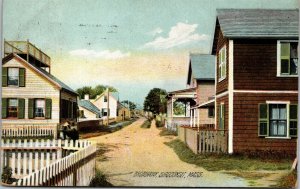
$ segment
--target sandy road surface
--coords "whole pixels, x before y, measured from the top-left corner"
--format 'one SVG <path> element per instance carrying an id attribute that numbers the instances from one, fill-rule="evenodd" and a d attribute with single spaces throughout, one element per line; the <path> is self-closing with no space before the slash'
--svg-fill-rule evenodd
<path id="1" fill-rule="evenodd" d="M 102 146 L 107 147 L 108 151 L 105 153 L 106 159 L 104 160 L 97 161 L 97 167 L 108 176 L 109 181 L 115 186 L 200 186 L 247 186 L 247 182 L 245 180 L 237 178 L 233 176 L 216 172 L 209 172 L 202 168 L 195 165 L 182 162 L 171 148 L 163 143 L 174 139 L 174 137 L 163 137 L 158 135 L 160 131 L 155 126 L 153 121 L 150 129 L 144 129 L 139 126 L 146 120 L 142 118 L 119 131 L 106 135 L 88 139 L 96 142 Z M 197 172 L 192 176 L 188 176 L 190 172 Z"/>

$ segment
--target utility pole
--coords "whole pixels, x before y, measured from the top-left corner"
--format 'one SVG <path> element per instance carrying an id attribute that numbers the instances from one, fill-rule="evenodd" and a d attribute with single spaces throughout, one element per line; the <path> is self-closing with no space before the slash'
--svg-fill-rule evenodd
<path id="1" fill-rule="evenodd" d="M 109 126 L 109 116 L 110 112 L 109 105 L 109 86 L 107 89 L 107 126 Z"/>

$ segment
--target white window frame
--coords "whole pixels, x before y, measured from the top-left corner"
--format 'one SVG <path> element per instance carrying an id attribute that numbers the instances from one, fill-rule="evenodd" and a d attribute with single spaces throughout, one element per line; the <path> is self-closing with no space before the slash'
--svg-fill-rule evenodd
<path id="1" fill-rule="evenodd" d="M 218 70 L 220 70 L 220 73 L 218 78 L 218 82 L 220 82 L 226 78 L 226 74 L 227 71 L 226 60 L 227 57 L 226 52 L 227 54 L 226 49 L 226 45 L 225 45 L 220 49 L 219 54 L 218 60 L 219 58 L 218 66 Z M 221 59 L 222 59 L 221 56 L 223 50 L 225 54 L 224 60 L 222 62 Z M 225 74 L 223 77 L 222 74 L 222 68 L 224 64 Z"/>
<path id="2" fill-rule="evenodd" d="M 298 43 L 298 47 L 299 45 L 298 40 L 278 40 L 277 43 L 277 77 L 298 77 L 299 73 L 296 75 L 282 75 L 281 72 L 281 42 L 296 42 Z M 298 61 L 298 67 L 299 65 L 299 59 Z"/>
<path id="3" fill-rule="evenodd" d="M 286 105 L 287 113 L 287 129 L 286 133 L 287 131 L 287 136 L 283 137 L 277 136 L 267 136 L 264 138 L 268 138 L 272 139 L 270 138 L 279 139 L 291 139 L 289 131 L 290 125 L 289 126 L 290 114 L 290 101 L 266 101 L 267 104 L 282 104 Z M 270 129 L 270 125 L 269 128 L 267 129 Z M 270 122 L 270 120 L 267 121 Z"/>
<path id="4" fill-rule="evenodd" d="M 20 75 L 19 71 L 20 72 L 18 67 L 8 67 L 7 72 L 7 86 L 12 87 L 19 87 L 20 83 L 20 79 L 19 76 L 20 77 L 19 73 Z M 17 85 L 13 85 L 9 84 L 10 70 L 14 70 L 12 69 L 18 70 L 17 73 L 18 71 L 18 75 L 15 77 L 18 77 L 18 82 Z"/>

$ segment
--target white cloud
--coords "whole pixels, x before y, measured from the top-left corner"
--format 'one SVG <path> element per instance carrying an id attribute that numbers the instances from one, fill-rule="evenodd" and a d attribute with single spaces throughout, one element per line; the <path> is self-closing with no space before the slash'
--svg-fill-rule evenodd
<path id="1" fill-rule="evenodd" d="M 113 51 L 106 50 L 102 51 L 97 51 L 85 49 L 79 49 L 75 50 L 69 51 L 70 55 L 76 56 L 87 57 L 95 58 L 110 59 L 118 59 L 130 56 L 130 53 L 124 53 L 119 50 Z"/>
<path id="2" fill-rule="evenodd" d="M 149 32 L 149 34 L 154 36 L 163 32 L 163 30 L 159 27 L 158 27 L 153 30 L 154 31 Z"/>
<path id="3" fill-rule="evenodd" d="M 172 27 L 167 37 L 164 37 L 166 38 L 160 36 L 155 39 L 154 40 L 154 41 L 149 42 L 144 45 L 144 48 L 148 48 L 151 47 L 157 49 L 167 49 L 185 44 L 192 43 L 190 42 L 195 42 L 208 39 L 208 36 L 204 34 L 201 35 L 197 33 L 194 33 L 198 26 L 199 25 L 195 24 L 177 23 L 177 25 Z"/>

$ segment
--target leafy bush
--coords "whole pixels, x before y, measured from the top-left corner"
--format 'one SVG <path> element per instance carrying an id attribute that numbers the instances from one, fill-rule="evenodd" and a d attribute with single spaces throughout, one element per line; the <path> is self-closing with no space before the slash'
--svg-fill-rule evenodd
<path id="1" fill-rule="evenodd" d="M 17 179 L 13 178 L 12 177 L 12 168 L 7 166 L 3 168 L 2 178 L 2 182 L 8 184 L 12 184 L 12 183 L 17 181 Z"/>
<path id="2" fill-rule="evenodd" d="M 114 186 L 109 182 L 107 180 L 106 175 L 105 175 L 100 171 L 96 171 L 96 175 L 95 176 L 92 180 L 89 186 L 92 187 L 109 187 Z"/>

